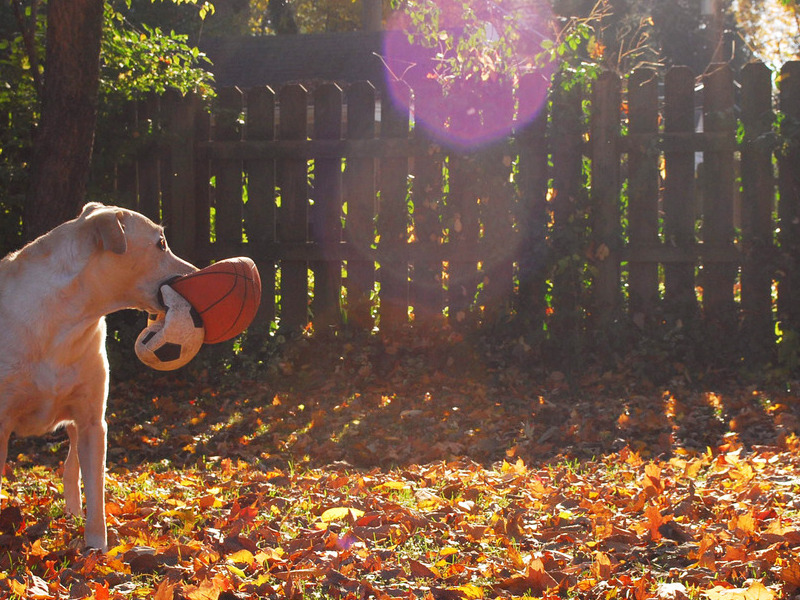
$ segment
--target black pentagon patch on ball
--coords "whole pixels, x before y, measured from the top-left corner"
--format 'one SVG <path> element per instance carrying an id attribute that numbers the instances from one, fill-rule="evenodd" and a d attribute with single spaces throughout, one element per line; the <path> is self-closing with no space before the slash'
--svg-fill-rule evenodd
<path id="1" fill-rule="evenodd" d="M 154 351 L 154 355 L 162 362 L 168 362 L 176 360 L 181 356 L 181 345 L 167 342 Z"/>
<path id="2" fill-rule="evenodd" d="M 142 345 L 146 345 L 156 334 L 158 332 L 152 331 L 150 331 L 143 337 L 141 341 Z"/>
<path id="3" fill-rule="evenodd" d="M 194 307 L 190 307 L 190 314 L 192 318 L 194 326 L 197 328 L 200 328 L 204 326 L 203 323 L 202 318 L 200 314 Z"/>

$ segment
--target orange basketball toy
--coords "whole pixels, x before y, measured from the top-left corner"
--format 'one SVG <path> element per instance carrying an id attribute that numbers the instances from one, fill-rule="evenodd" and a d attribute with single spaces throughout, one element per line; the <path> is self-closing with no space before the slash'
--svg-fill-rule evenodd
<path id="1" fill-rule="evenodd" d="M 168 284 L 191 304 L 200 315 L 205 329 L 204 343 L 212 344 L 225 341 L 238 335 L 248 327 L 254 318 L 259 307 L 261 294 L 261 281 L 256 265 L 249 257 L 237 257 L 219 261 L 205 268 L 177 279 Z"/>

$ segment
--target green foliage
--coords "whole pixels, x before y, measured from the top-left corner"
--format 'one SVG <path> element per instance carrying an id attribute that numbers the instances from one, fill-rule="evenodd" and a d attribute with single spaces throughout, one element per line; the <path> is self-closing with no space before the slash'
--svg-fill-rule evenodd
<path id="1" fill-rule="evenodd" d="M 362 20 L 361 15 L 362 3 L 351 0 L 327 0 L 323 2 L 316 0 L 249 0 L 249 33 L 257 35 L 331 32 L 356 31 L 361 28 Z"/>
<path id="2" fill-rule="evenodd" d="M 102 46 L 101 107 L 107 107 L 115 103 L 138 99 L 149 93 L 162 93 L 171 87 L 183 93 L 192 92 L 211 94 L 210 74 L 203 69 L 210 61 L 196 48 L 189 45 L 187 35 L 177 33 L 173 30 L 167 35 L 158 27 L 143 25 L 139 28 L 132 27 L 123 13 L 116 9 L 110 4 L 105 5 L 105 28 Z"/>
<path id="3" fill-rule="evenodd" d="M 139 123 L 136 132 L 132 131 L 132 123 L 121 117 L 130 101 L 140 101 L 154 94 L 162 94 L 170 88 L 183 94 L 196 93 L 203 97 L 213 96 L 212 75 L 204 69 L 210 62 L 204 54 L 189 44 L 188 36 L 171 31 L 167 35 L 158 27 L 134 26 L 121 10 L 116 9 L 112 4 L 106 4 L 105 13 L 106 24 L 101 49 L 101 73 L 99 110 L 93 162 L 93 172 L 89 193 L 93 198 L 121 204 L 125 201 L 108 195 L 113 194 L 114 184 L 106 178 L 114 176 L 114 165 L 150 142 L 159 132 L 152 129 L 152 123 Z"/>
<path id="4" fill-rule="evenodd" d="M 403 25 L 411 42 L 435 50 L 437 66 L 434 73 L 446 91 L 457 81 L 514 81 L 525 72 L 542 66 L 547 54 L 545 45 L 552 46 L 554 21 L 549 17 L 549 4 L 545 2 L 517 3 L 505 1 L 476 3 L 463 0 L 440 2 L 432 0 L 412 0 L 405 2 L 393 2 L 393 6 L 403 11 Z"/>
<path id="5" fill-rule="evenodd" d="M 95 172 L 108 171 L 107 166 L 125 152 L 124 119 L 120 118 L 125 103 L 142 98 L 149 93 L 161 93 L 170 88 L 176 89 L 182 93 L 195 92 L 205 96 L 211 94 L 211 75 L 204 68 L 208 63 L 205 56 L 189 44 L 188 36 L 171 31 L 166 33 L 156 26 L 135 26 L 126 16 L 131 4 L 106 3 L 101 54 L 101 73 L 98 122 L 95 139 Z M 42 6 L 37 10 L 27 7 L 18 22 L 8 3 L 0 7 L 0 107 L 0 243 L 2 255 L 19 245 L 21 237 L 21 214 L 27 186 L 27 170 L 34 134 L 40 115 L 39 81 L 44 73 L 42 61 L 46 28 L 45 10 Z M 106 183 L 94 181 L 89 189 L 92 197 L 102 197 L 97 186 Z M 204 3 L 199 9 L 201 18 L 209 9 Z M 197 0 L 174 0 L 178 3 L 198 4 Z"/>
<path id="6" fill-rule="evenodd" d="M 27 53 L 23 35 L 11 26 L 15 19 L 8 2 L 0 6 L 0 49 L 0 119 L 0 255 L 4 255 L 18 246 L 21 235 L 21 213 L 27 181 L 26 172 L 32 141 L 32 125 L 38 118 L 38 101 L 33 75 L 34 67 Z M 24 17 L 35 26 L 33 40 L 40 45 L 44 45 L 44 17 L 42 13 L 32 14 L 29 9 Z"/>

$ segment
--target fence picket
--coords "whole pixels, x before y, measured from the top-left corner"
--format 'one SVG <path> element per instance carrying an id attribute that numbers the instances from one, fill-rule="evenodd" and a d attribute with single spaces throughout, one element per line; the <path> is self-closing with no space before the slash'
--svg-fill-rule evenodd
<path id="1" fill-rule="evenodd" d="M 477 299 L 478 305 L 483 307 L 484 321 L 495 324 L 508 315 L 513 304 L 514 265 L 518 249 L 519 237 L 514 232 L 515 195 L 511 187 L 512 158 L 510 149 L 505 139 L 485 147 L 476 157 L 480 164 L 480 178 L 477 182 L 479 193 L 479 215 L 483 246 L 482 274 Z M 513 111 L 513 105 L 502 103 L 494 109 L 496 118 L 510 122 L 514 114 L 498 114 L 502 111 Z M 511 96 L 513 90 L 507 89 L 506 93 Z"/>
<path id="2" fill-rule="evenodd" d="M 581 343 L 582 317 L 581 304 L 582 288 L 581 257 L 576 257 L 574 253 L 585 227 L 586 182 L 583 170 L 583 90 L 578 86 L 565 89 L 557 78 L 552 96 L 552 133 L 559 141 L 551 147 L 553 169 L 550 207 L 553 222 L 550 234 L 550 254 L 555 265 L 551 277 L 551 303 L 552 315 L 548 323 L 549 330 L 554 338 L 564 340 L 570 354 L 579 352 Z"/>
<path id="3" fill-rule="evenodd" d="M 444 300 L 442 276 L 442 263 L 439 252 L 443 237 L 442 211 L 443 207 L 443 159 L 436 144 L 421 127 L 416 127 L 415 138 L 426 151 L 412 158 L 412 189 L 414 208 L 413 218 L 416 241 L 414 245 L 420 249 L 421 259 L 414 262 L 411 292 L 415 318 L 421 327 L 430 327 L 441 320 Z M 426 90 L 416 95 L 417 111 L 431 112 L 419 104 L 442 96 L 441 86 L 432 79 L 425 82 Z"/>
<path id="4" fill-rule="evenodd" d="M 779 208 L 780 232 L 779 240 L 783 263 L 779 288 L 778 315 L 783 331 L 800 331 L 800 260 L 800 168 L 800 144 L 797 140 L 800 121 L 800 61 L 793 61 L 784 65 L 779 76 L 780 110 L 783 116 L 781 123 L 780 133 L 783 138 L 781 147 L 778 151 L 778 178 L 780 199 Z M 788 141 L 794 137 L 794 144 Z"/>
<path id="5" fill-rule="evenodd" d="M 593 222 L 594 246 L 591 258 L 597 270 L 595 299 L 596 325 L 603 328 L 609 324 L 619 304 L 620 289 L 619 252 L 621 244 L 619 207 L 620 161 L 618 146 L 620 115 L 620 79 L 615 73 L 605 72 L 596 81 L 592 97 L 591 141 Z"/>
<path id="6" fill-rule="evenodd" d="M 638 144 L 634 151 L 628 153 L 629 184 L 628 189 L 628 234 L 630 242 L 629 284 L 631 313 L 652 317 L 657 306 L 659 298 L 658 264 L 654 262 L 645 262 L 637 259 L 641 249 L 659 244 L 659 162 L 660 154 L 657 147 L 658 119 L 658 81 L 656 72 L 651 69 L 638 69 L 629 77 L 628 86 L 629 131 L 632 136 L 637 136 Z"/>
<path id="7" fill-rule="evenodd" d="M 199 107 L 197 97 L 191 94 L 183 96 L 175 90 L 170 90 L 162 97 L 162 107 L 165 117 L 165 127 L 169 143 L 169 150 L 163 163 L 162 186 L 162 199 L 163 221 L 167 228 L 175 233 L 171 236 L 171 245 L 179 255 L 191 257 L 196 244 L 195 234 L 197 230 L 195 222 L 196 210 L 194 194 L 194 184 L 196 179 L 194 150 L 196 129 L 195 124 L 195 116 Z M 181 226 L 175 227 L 178 222 Z"/>
<path id="8" fill-rule="evenodd" d="M 527 325 L 535 331 L 541 331 L 545 318 L 546 305 L 547 229 L 548 150 L 546 140 L 547 116 L 546 108 L 542 108 L 533 121 L 523 125 L 517 132 L 519 160 L 519 204 L 517 212 L 517 219 L 520 235 L 518 311 Z M 536 97 L 534 91 L 542 87 L 537 75 L 527 75 L 520 82 L 520 98 Z"/>
<path id="9" fill-rule="evenodd" d="M 710 71 L 703 76 L 704 92 L 703 119 L 705 132 L 723 134 L 726 141 L 722 148 L 704 152 L 702 183 L 703 207 L 703 244 L 716 249 L 731 248 L 734 240 L 733 197 L 735 176 L 734 167 L 734 149 L 736 120 L 734 113 L 734 87 L 732 70 L 726 65 L 713 65 Z M 734 334 L 735 325 L 734 287 L 737 274 L 737 265 L 727 261 L 719 261 L 703 256 L 703 307 L 707 321 L 714 325 L 720 339 Z"/>
<path id="10" fill-rule="evenodd" d="M 543 112 L 531 124 L 519 123 L 513 137 L 476 148 L 452 148 L 419 122 L 409 135 L 409 114 L 385 98 L 376 106 L 376 88 L 364 81 L 347 88 L 346 120 L 341 120 L 343 91 L 331 83 L 315 87 L 313 135 L 308 139 L 308 93 L 300 84 L 281 88 L 278 99 L 268 87 L 248 91 L 245 136 L 242 140 L 243 96 L 238 89 L 219 90 L 212 138 L 208 113 L 199 110 L 197 98 L 169 95 L 138 104 L 138 126 L 169 135 L 161 148 L 146 144 L 135 169 L 121 168 L 116 182 L 121 195 L 132 194 L 140 211 L 170 223 L 174 248 L 200 264 L 237 253 L 254 255 L 265 287 L 258 326 L 276 318 L 273 283 L 281 300 L 280 323 L 288 331 L 308 325 L 309 266 L 315 279 L 312 312 L 319 331 L 345 323 L 361 330 L 372 330 L 374 309 L 379 306 L 381 328 L 388 332 L 406 323 L 409 304 L 420 327 L 440 322 L 446 306 L 451 326 L 463 328 L 515 316 L 545 338 L 555 339 L 572 356 L 582 350 L 585 332 L 604 330 L 623 314 L 621 269 L 627 263 L 630 315 L 658 316 L 673 326 L 699 315 L 695 285 L 702 286 L 704 320 L 719 343 L 739 333 L 742 353 L 758 358 L 774 349 L 773 278 L 778 278 L 778 318 L 784 328 L 800 328 L 800 180 L 796 122 L 800 122 L 800 62 L 786 64 L 780 77 L 781 143 L 774 146 L 771 75 L 764 65 L 750 65 L 741 72 L 742 142 L 736 140 L 733 72 L 726 66 L 716 66 L 703 76 L 703 130 L 696 131 L 695 78 L 687 67 L 670 68 L 661 87 L 653 70 L 637 70 L 628 80 L 628 132 L 621 133 L 621 78 L 606 72 L 594 82 L 590 105 L 581 86 L 565 86 L 557 77 L 551 88 L 552 119 Z M 734 209 L 737 159 L 741 162 L 742 216 L 741 240 L 735 240 Z M 479 114 L 466 111 L 447 122 L 452 130 L 478 131 Z M 541 84 L 532 76 L 522 79 L 516 92 L 521 102 L 529 96 L 524 88 Z M 429 90 L 414 97 L 418 104 L 442 100 Z M 660 293 L 659 265 L 663 265 L 663 300 Z M 775 206 L 781 222 L 776 244 Z M 380 137 L 376 137 L 378 105 L 380 109 Z M 663 90 L 663 112 L 659 112 L 659 89 Z M 702 242 L 697 240 L 696 224 L 701 223 Z M 627 214 L 622 199 L 627 188 Z"/>
<path id="11" fill-rule="evenodd" d="M 153 93 L 144 100 L 138 103 L 138 124 L 147 141 L 141 151 L 138 168 L 138 210 L 156 222 L 161 221 L 160 196 L 160 163 L 161 153 L 156 142 L 156 138 L 160 130 L 160 98 Z"/>
<path id="12" fill-rule="evenodd" d="M 695 224 L 696 214 L 695 191 L 695 151 L 689 144 L 679 148 L 669 149 L 664 151 L 664 185 L 663 200 L 665 248 L 670 249 L 680 249 L 693 248 L 695 244 Z M 664 125 L 665 135 L 691 135 L 694 131 L 694 94 L 695 76 L 688 67 L 675 67 L 669 70 L 665 78 Z M 666 262 L 664 266 L 665 292 L 665 316 L 673 323 L 690 319 L 697 311 L 695 288 L 695 261 L 693 257 L 687 260 Z"/>
<path id="13" fill-rule="evenodd" d="M 775 202 L 775 185 L 772 163 L 772 148 L 769 140 L 774 119 L 771 92 L 771 72 L 764 64 L 752 63 L 744 68 L 742 74 L 741 120 L 744 127 L 744 138 L 741 150 L 743 259 L 741 279 L 742 295 L 742 333 L 746 343 L 744 353 L 756 361 L 768 354 L 770 346 L 774 345 L 774 329 L 771 312 L 772 283 L 776 269 L 772 248 L 773 229 L 772 215 Z"/>
<path id="14" fill-rule="evenodd" d="M 212 169 L 216 183 L 214 198 L 216 243 L 235 253 L 242 241 L 243 203 L 242 197 L 243 187 L 243 162 L 235 158 L 214 159 Z M 243 93 L 237 88 L 226 88 L 219 91 L 214 136 L 215 141 L 240 141 L 242 133 L 240 121 L 244 105 Z"/>
<path id="15" fill-rule="evenodd" d="M 308 171 L 307 160 L 300 158 L 286 158 L 277 161 L 277 180 L 281 198 L 277 226 L 280 242 L 292 245 L 305 245 L 308 240 Z M 306 326 L 308 322 L 308 266 L 306 260 L 292 258 L 281 260 L 281 308 L 280 325 L 286 331 L 296 331 Z M 279 93 L 280 118 L 279 123 L 279 136 L 281 140 L 305 140 L 307 136 L 307 118 L 308 96 L 307 91 L 302 85 L 294 84 L 283 87 Z"/>
<path id="16" fill-rule="evenodd" d="M 449 229 L 447 248 L 449 256 L 448 275 L 448 293 L 447 297 L 450 321 L 453 326 L 463 328 L 470 324 L 474 324 L 474 316 L 471 311 L 476 287 L 478 282 L 477 261 L 470 260 L 479 238 L 479 224 L 477 210 L 477 192 L 475 178 L 476 171 L 475 156 L 454 153 L 449 156 L 449 193 L 446 204 L 447 225 Z"/>
<path id="17" fill-rule="evenodd" d="M 311 263 L 311 268 L 314 273 L 314 296 L 312 302 L 312 312 L 315 331 L 324 332 L 332 327 L 340 324 L 340 301 L 342 264 L 337 258 L 342 238 L 342 163 L 341 158 L 317 158 L 314 163 L 313 204 L 311 211 L 310 239 L 321 247 L 324 259 Z M 342 114 L 343 98 L 342 91 L 336 84 L 324 84 L 314 91 L 314 139 L 339 140 L 342 136 Z"/>
<path id="18" fill-rule="evenodd" d="M 381 305 L 380 318 L 381 328 L 387 331 L 395 331 L 408 321 L 409 264 L 406 258 L 409 218 L 407 195 L 408 188 L 407 181 L 409 170 L 408 157 L 394 158 L 385 157 L 380 160 L 379 180 L 380 200 L 378 210 L 377 229 L 379 237 L 379 247 L 386 252 L 380 260 Z M 382 98 L 381 109 L 381 125 L 380 138 L 385 139 L 407 138 L 409 131 L 409 112 L 402 107 L 408 106 L 408 102 L 398 102 L 387 95 Z"/>
<path id="19" fill-rule="evenodd" d="M 224 256 L 216 255 L 211 251 L 211 223 L 212 189 L 210 184 L 212 175 L 211 162 L 206 152 L 202 151 L 202 145 L 211 143 L 212 116 L 207 110 L 198 110 L 195 115 L 196 139 L 198 146 L 195 150 L 195 164 L 194 168 L 195 176 L 194 193 L 195 215 L 195 249 L 188 255 L 197 265 L 206 265 L 211 258 L 224 258 Z"/>
<path id="20" fill-rule="evenodd" d="M 134 150 L 124 152 L 116 169 L 115 191 L 121 205 L 136 207 L 138 203 L 138 180 L 137 176 L 138 160 L 138 153 Z M 129 140 L 141 139 L 142 130 L 140 130 L 138 108 L 136 103 L 131 102 L 125 105 L 122 117 L 127 135 Z M 5 122 L 11 115 L 0 116 L 0 132 Z"/>
<path id="21" fill-rule="evenodd" d="M 267 324 L 275 319 L 275 296 L 273 291 L 276 281 L 276 272 L 275 261 L 266 257 L 266 249 L 276 243 L 276 212 L 275 195 L 276 179 L 274 158 L 253 158 L 245 161 L 248 187 L 247 202 L 244 207 L 244 227 L 248 242 L 253 248 L 253 256 L 259 271 L 265 291 L 262 295 L 261 304 L 253 327 L 261 334 L 265 336 Z M 271 141 L 275 139 L 275 92 L 267 86 L 249 89 L 247 95 L 247 117 L 245 135 L 247 140 L 258 141 Z"/>
<path id="22" fill-rule="evenodd" d="M 374 262 L 371 257 L 371 248 L 374 242 L 375 190 L 375 159 L 370 157 L 347 157 L 344 175 L 344 196 L 347 206 L 345 225 L 345 235 L 354 256 L 347 262 L 347 295 L 350 321 L 356 329 L 368 330 L 372 329 L 371 300 L 374 283 Z M 375 137 L 375 89 L 369 82 L 352 84 L 347 93 L 347 140 L 369 140 Z"/>

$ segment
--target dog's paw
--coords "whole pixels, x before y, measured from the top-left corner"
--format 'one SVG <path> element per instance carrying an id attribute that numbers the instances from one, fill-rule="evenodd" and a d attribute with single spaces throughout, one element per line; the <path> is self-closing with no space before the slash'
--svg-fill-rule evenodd
<path id="1" fill-rule="evenodd" d="M 87 534 L 85 537 L 85 542 L 84 553 L 90 553 L 94 551 L 102 553 L 107 553 L 108 548 L 105 536 L 93 536 Z"/>

